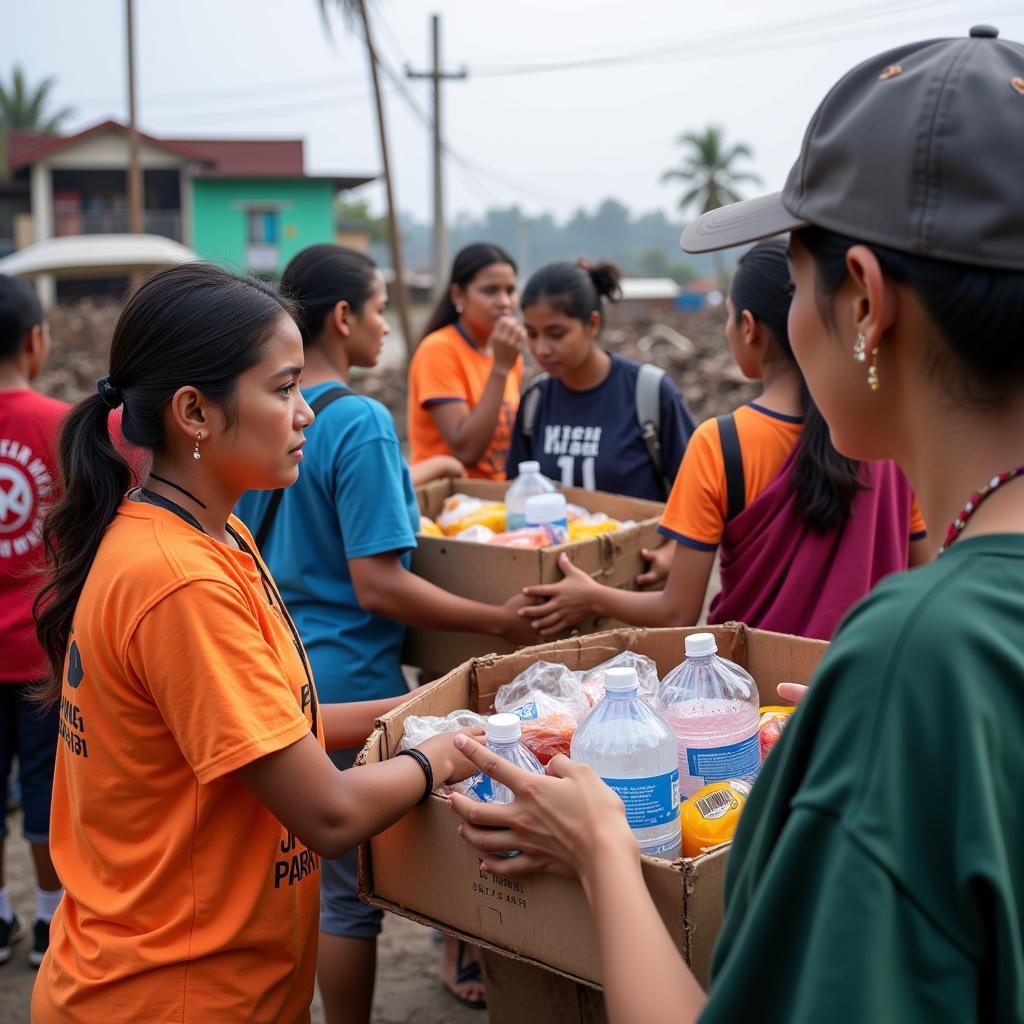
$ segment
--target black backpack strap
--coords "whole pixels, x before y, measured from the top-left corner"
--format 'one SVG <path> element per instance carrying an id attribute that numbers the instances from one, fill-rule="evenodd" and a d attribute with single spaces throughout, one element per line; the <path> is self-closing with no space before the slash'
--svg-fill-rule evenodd
<path id="1" fill-rule="evenodd" d="M 548 381 L 549 375 L 545 373 L 540 373 L 533 378 L 521 398 L 521 406 L 522 414 L 520 422 L 520 433 L 524 440 L 528 453 L 533 456 L 533 436 L 539 402 L 542 394 L 543 385 Z"/>
<path id="2" fill-rule="evenodd" d="M 740 445 L 734 415 L 719 415 L 716 420 L 718 427 L 722 449 L 726 480 L 727 496 L 727 521 L 731 520 L 745 508 L 745 480 Z"/>
<path id="3" fill-rule="evenodd" d="M 662 452 L 660 441 L 660 396 L 662 380 L 665 376 L 665 370 L 650 363 L 641 363 L 638 368 L 635 393 L 636 416 L 648 455 L 658 478 L 661 482 L 667 498 L 671 492 L 673 482 L 664 475 Z"/>
<path id="4" fill-rule="evenodd" d="M 280 506 L 285 489 L 279 488 L 272 493 L 268 506 L 258 527 L 254 534 L 254 539 L 257 549 L 262 551 Z M 314 415 L 318 415 L 325 408 L 336 400 L 354 394 L 349 388 L 339 386 L 327 390 L 316 399 L 311 406 Z"/>

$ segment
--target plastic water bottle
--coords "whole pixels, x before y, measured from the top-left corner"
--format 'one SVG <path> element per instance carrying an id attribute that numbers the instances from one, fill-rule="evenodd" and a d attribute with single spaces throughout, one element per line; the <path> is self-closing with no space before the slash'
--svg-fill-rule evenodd
<path id="1" fill-rule="evenodd" d="M 531 751 L 521 743 L 521 719 L 512 713 L 498 713 L 487 718 L 485 729 L 488 748 L 499 756 L 525 771 L 544 774 L 544 769 Z M 479 772 L 471 781 L 467 793 L 469 797 L 485 803 L 508 804 L 516 799 L 511 789 Z M 520 851 L 502 851 L 499 855 L 507 857 L 517 856 Z"/>
<path id="2" fill-rule="evenodd" d="M 528 497 L 539 494 L 552 493 L 556 490 L 555 485 L 541 474 L 539 461 L 525 461 L 518 464 L 518 476 L 509 486 L 505 494 L 506 516 L 506 529 L 510 531 L 527 527 L 525 504 Z"/>
<path id="3" fill-rule="evenodd" d="M 686 660 L 666 675 L 658 692 L 657 705 L 675 734 L 678 745 L 680 791 L 684 800 L 709 783 L 756 776 L 760 768 L 759 725 L 759 694 L 752 677 L 738 665 L 717 655 L 717 644 L 712 633 L 695 633 L 685 638 Z"/>
<path id="4" fill-rule="evenodd" d="M 548 533 L 552 545 L 564 544 L 569 540 L 567 513 L 567 502 L 564 494 L 557 492 L 548 494 L 534 495 L 527 498 L 525 504 L 525 510 L 527 526 L 544 528 Z"/>
<path id="5" fill-rule="evenodd" d="M 639 683 L 635 668 L 617 667 L 606 670 L 604 678 L 605 696 L 581 722 L 571 742 L 571 758 L 590 765 L 602 779 L 624 802 L 628 822 L 643 854 L 672 860 L 679 856 L 681 841 L 679 817 L 680 806 L 677 746 L 672 730 L 662 716 L 639 697 Z"/>

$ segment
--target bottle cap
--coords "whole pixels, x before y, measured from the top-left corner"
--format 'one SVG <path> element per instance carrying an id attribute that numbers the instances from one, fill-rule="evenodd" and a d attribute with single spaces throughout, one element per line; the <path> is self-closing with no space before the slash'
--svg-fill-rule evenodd
<path id="1" fill-rule="evenodd" d="M 520 476 L 527 473 L 540 473 L 540 463 L 537 461 L 523 461 L 518 464 L 518 473 Z"/>
<path id="2" fill-rule="evenodd" d="M 489 742 L 502 743 L 519 742 L 521 734 L 521 721 L 516 715 L 509 713 L 500 713 L 488 717 L 486 724 L 486 735 Z"/>
<path id="3" fill-rule="evenodd" d="M 533 526 L 564 522 L 567 517 L 566 499 L 564 494 L 557 492 L 529 496 L 525 503 L 525 514 L 528 524 Z"/>
<path id="4" fill-rule="evenodd" d="M 615 667 L 607 669 L 604 673 L 604 685 L 606 691 L 620 693 L 638 689 L 639 685 L 638 675 L 635 669 L 630 667 Z"/>
<path id="5" fill-rule="evenodd" d="M 690 657 L 698 657 L 716 654 L 718 649 L 714 634 L 705 632 L 688 635 L 685 639 L 685 656 Z"/>

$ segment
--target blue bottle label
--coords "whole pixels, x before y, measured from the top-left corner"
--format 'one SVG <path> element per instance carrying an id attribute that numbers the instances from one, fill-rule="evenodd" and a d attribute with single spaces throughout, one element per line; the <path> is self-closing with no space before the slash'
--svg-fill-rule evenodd
<path id="1" fill-rule="evenodd" d="M 727 746 L 717 747 L 686 747 L 686 755 L 689 774 L 694 777 L 701 777 L 708 783 L 752 776 L 756 775 L 760 767 L 760 752 L 759 735 L 756 731 L 749 738 Z"/>
<path id="2" fill-rule="evenodd" d="M 514 714 L 522 721 L 538 719 L 538 711 L 536 701 L 530 701 L 511 710 L 510 713 Z"/>
<path id="3" fill-rule="evenodd" d="M 617 794 L 624 803 L 629 826 L 634 829 L 647 828 L 670 824 L 678 819 L 680 803 L 679 780 L 678 770 L 674 769 L 666 774 L 640 779 L 625 779 L 603 778 L 604 782 Z"/>
<path id="4" fill-rule="evenodd" d="M 488 803 L 492 802 L 494 794 L 493 786 L 493 782 L 490 777 L 482 773 L 478 773 L 472 780 L 469 787 L 469 795 L 481 802 Z"/>

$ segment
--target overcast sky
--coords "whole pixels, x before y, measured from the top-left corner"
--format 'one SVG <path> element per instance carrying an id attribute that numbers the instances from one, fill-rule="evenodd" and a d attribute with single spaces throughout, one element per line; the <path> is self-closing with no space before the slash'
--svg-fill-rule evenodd
<path id="1" fill-rule="evenodd" d="M 448 162 L 448 214 L 516 203 L 531 211 L 549 210 L 561 217 L 613 195 L 637 211 L 674 208 L 678 189 L 658 183 L 660 174 L 678 158 L 674 140 L 680 132 L 720 123 L 731 140 L 749 142 L 766 190 L 781 187 L 812 111 L 831 83 L 858 60 L 911 39 L 963 34 L 978 21 L 996 24 L 1008 38 L 1024 38 L 1024 4 L 1016 0 L 670 0 L 376 0 L 374 6 L 381 56 L 400 73 L 407 60 L 423 68 L 429 56 L 429 15 L 436 10 L 443 18 L 443 54 L 448 67 L 467 66 L 471 77 L 445 85 L 444 133 L 457 158 Z M 303 137 L 309 173 L 377 171 L 379 159 L 364 50 L 339 18 L 334 19 L 334 43 L 326 39 L 315 0 L 136 0 L 141 128 L 159 135 Z M 1 0 L 0 75 L 19 62 L 33 81 L 55 74 L 58 100 L 77 109 L 67 127 L 78 130 L 108 116 L 125 118 L 122 0 Z M 387 97 L 400 207 L 428 220 L 431 200 L 429 132 L 393 87 Z M 428 111 L 429 83 L 409 82 L 409 95 Z M 573 61 L 592 62 L 572 69 L 536 71 L 536 67 Z M 371 186 L 362 193 L 381 209 L 381 189 Z"/>

